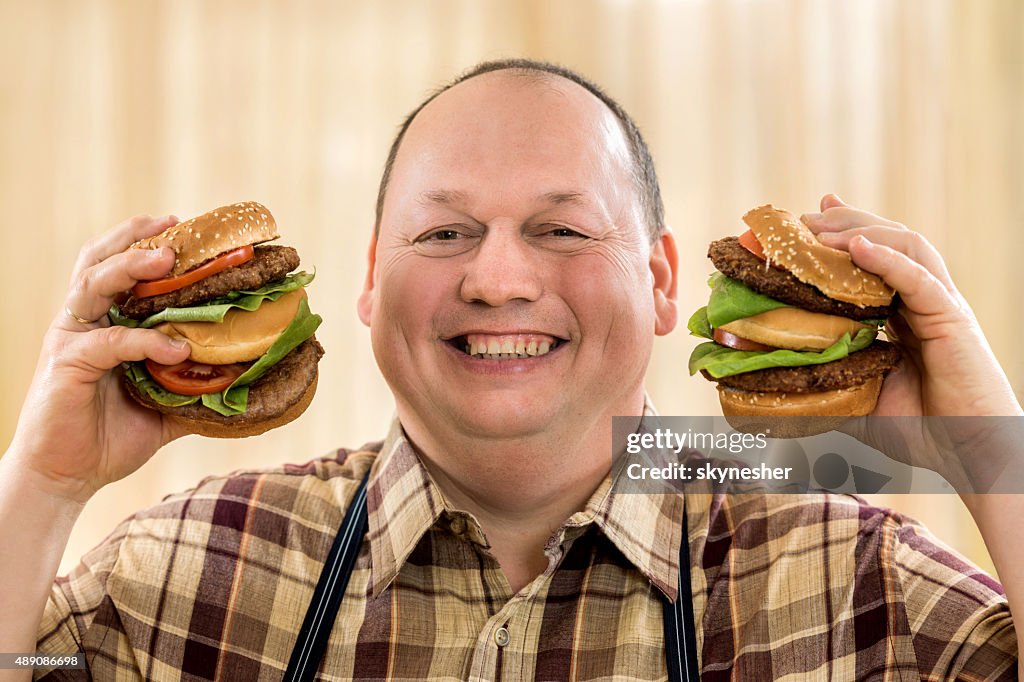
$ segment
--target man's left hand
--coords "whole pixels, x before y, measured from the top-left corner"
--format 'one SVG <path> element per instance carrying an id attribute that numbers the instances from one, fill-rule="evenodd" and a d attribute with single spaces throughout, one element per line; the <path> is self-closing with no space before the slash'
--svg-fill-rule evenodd
<path id="1" fill-rule="evenodd" d="M 903 353 L 902 362 L 886 379 L 873 416 L 1003 416 L 1024 414 L 969 305 L 954 285 L 942 257 L 933 245 L 920 234 L 899 223 L 847 205 L 833 193 L 821 200 L 821 213 L 804 215 L 802 219 L 825 245 L 849 252 L 854 263 L 865 270 L 876 274 L 900 294 L 900 306 L 886 326 L 887 335 L 898 343 Z"/>

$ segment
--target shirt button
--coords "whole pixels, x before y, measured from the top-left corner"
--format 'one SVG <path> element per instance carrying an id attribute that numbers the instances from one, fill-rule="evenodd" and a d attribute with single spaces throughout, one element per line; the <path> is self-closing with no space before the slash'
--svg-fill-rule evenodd
<path id="1" fill-rule="evenodd" d="M 509 630 L 505 627 L 501 627 L 495 631 L 494 640 L 499 647 L 505 647 L 510 641 L 510 635 Z"/>

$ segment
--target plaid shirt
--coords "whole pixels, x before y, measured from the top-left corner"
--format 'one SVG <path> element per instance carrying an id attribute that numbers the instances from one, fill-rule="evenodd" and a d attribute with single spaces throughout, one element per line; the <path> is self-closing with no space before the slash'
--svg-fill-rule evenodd
<path id="1" fill-rule="evenodd" d="M 611 475 L 547 542 L 548 569 L 513 596 L 475 518 L 448 505 L 396 423 L 385 442 L 300 465 L 214 477 L 126 520 L 69 575 L 56 580 L 42 620 L 38 650 L 47 654 L 85 650 L 90 671 L 36 671 L 42 679 L 280 681 L 332 539 L 362 475 L 373 468 L 368 494 L 369 526 L 318 679 L 449 680 L 665 680 L 662 600 L 675 598 L 683 495 L 616 493 Z M 1016 643 L 1012 621 L 1000 586 L 908 518 L 846 495 L 725 495 L 685 493 L 699 657 L 703 680 L 1016 679 Z"/>

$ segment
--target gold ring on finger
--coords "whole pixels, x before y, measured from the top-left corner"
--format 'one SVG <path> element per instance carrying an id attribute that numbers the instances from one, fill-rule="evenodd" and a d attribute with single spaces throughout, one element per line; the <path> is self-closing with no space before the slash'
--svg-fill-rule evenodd
<path id="1" fill-rule="evenodd" d="M 93 324 L 97 320 L 90 320 L 80 317 L 74 313 L 70 310 L 69 306 L 65 305 L 64 310 L 65 314 L 77 322 L 83 325 L 88 325 Z"/>

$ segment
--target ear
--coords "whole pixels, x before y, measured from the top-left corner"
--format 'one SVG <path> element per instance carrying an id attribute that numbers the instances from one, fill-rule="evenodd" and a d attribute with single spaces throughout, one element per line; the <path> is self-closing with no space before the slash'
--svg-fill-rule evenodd
<path id="1" fill-rule="evenodd" d="M 376 233 L 374 233 L 370 241 L 367 256 L 367 272 L 364 284 L 364 288 L 357 301 L 357 311 L 360 319 L 366 326 L 370 327 L 375 300 L 374 278 L 375 264 L 375 256 L 377 241 Z"/>
<path id="2" fill-rule="evenodd" d="M 673 233 L 667 225 L 658 241 L 653 245 L 650 260 L 650 266 L 653 278 L 653 290 L 655 309 L 655 334 L 666 335 L 674 329 L 678 321 L 677 298 L 677 281 L 678 255 Z"/>

